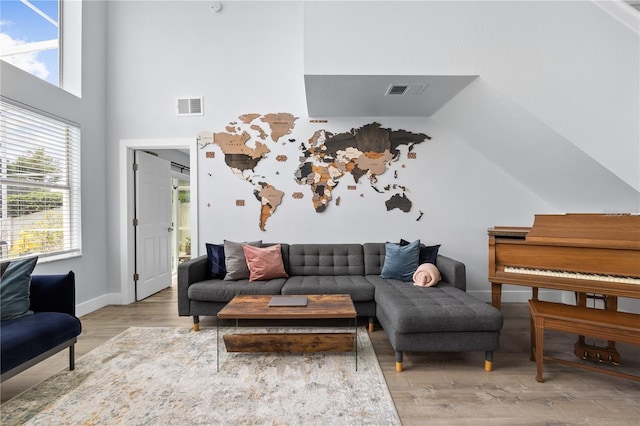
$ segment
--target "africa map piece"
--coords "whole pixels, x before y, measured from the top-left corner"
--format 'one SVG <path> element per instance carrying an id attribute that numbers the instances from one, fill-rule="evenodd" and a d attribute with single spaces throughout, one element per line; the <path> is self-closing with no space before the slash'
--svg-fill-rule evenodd
<path id="1" fill-rule="evenodd" d="M 382 192 L 375 187 L 377 180 L 376 176 L 386 173 L 392 161 L 397 161 L 400 153 L 399 146 L 404 145 L 412 147 L 429 139 L 428 134 L 414 133 L 403 130 L 394 130 L 382 128 L 380 124 L 374 122 L 348 132 L 334 134 L 325 130 L 317 130 L 310 139 L 308 145 L 302 145 L 303 155 L 299 166 L 295 173 L 295 179 L 301 185 L 305 184 L 310 186 L 313 197 L 312 201 L 316 212 L 321 212 L 326 210 L 332 198 L 332 192 L 344 174 L 349 173 L 357 184 L 362 176 L 366 176 L 372 187 L 378 192 Z M 403 193 L 402 202 L 393 198 L 389 200 L 393 206 L 407 212 L 411 207 L 411 201 Z"/>

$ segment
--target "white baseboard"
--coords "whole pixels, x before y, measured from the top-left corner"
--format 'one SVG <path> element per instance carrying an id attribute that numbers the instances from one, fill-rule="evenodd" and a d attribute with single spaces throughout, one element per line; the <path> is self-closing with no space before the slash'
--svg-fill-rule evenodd
<path id="1" fill-rule="evenodd" d="M 106 294 L 82 303 L 76 305 L 76 316 L 81 317 L 97 310 L 108 305 L 116 305 L 121 304 L 121 295 L 118 293 L 109 293 L 111 294 Z"/>

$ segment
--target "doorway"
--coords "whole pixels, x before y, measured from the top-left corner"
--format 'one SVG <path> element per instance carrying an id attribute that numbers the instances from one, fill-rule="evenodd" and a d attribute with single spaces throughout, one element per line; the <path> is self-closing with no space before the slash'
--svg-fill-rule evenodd
<path id="1" fill-rule="evenodd" d="M 178 224 L 171 233 L 172 246 L 177 247 L 174 255 L 176 266 L 181 257 L 185 260 L 199 255 L 198 243 L 197 214 L 197 195 L 197 142 L 195 138 L 188 139 L 157 139 L 121 140 L 119 148 L 119 163 L 120 211 L 119 219 L 120 237 L 120 299 L 122 304 L 133 303 L 136 299 L 136 270 L 137 266 L 134 224 L 136 197 L 134 189 L 134 173 L 132 165 L 135 150 L 143 150 L 153 152 L 180 152 L 184 154 L 188 165 L 182 164 L 183 168 L 181 173 L 172 172 L 172 177 L 178 178 L 178 188 L 182 188 L 183 193 L 188 187 L 189 210 L 181 214 L 188 216 L 188 223 Z M 186 251 L 180 252 L 180 227 L 188 226 L 188 235 L 183 228 L 182 237 L 182 248 L 185 250 L 186 236 L 189 235 L 189 256 Z M 173 186 L 170 180 L 167 184 L 167 191 L 171 191 Z M 184 169 L 187 165 L 189 169 L 188 177 L 184 176 Z"/>
<path id="2" fill-rule="evenodd" d="M 191 206 L 190 199 L 191 192 L 189 176 L 185 175 L 178 177 L 172 177 L 172 183 L 171 187 L 172 193 L 172 233 L 171 237 L 172 247 L 171 254 L 172 262 L 171 267 L 173 275 L 177 274 L 178 264 L 187 261 L 191 259 L 191 238 L 190 215 Z"/>

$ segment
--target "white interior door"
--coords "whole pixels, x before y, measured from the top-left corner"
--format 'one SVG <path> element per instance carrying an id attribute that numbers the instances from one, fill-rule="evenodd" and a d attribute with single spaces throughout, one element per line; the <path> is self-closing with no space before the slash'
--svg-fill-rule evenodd
<path id="1" fill-rule="evenodd" d="M 170 162 L 141 151 L 135 151 L 135 161 L 137 167 L 135 180 L 137 225 L 136 230 L 136 272 L 138 276 L 136 283 L 136 299 L 141 300 L 171 285 L 171 232 L 172 228 L 171 217 L 171 193 Z"/>

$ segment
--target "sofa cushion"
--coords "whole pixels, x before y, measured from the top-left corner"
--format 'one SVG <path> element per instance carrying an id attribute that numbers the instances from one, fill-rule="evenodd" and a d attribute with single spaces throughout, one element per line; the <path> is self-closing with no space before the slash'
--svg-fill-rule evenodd
<path id="1" fill-rule="evenodd" d="M 364 302 L 374 300 L 374 287 L 364 276 L 346 275 L 340 276 L 292 276 L 288 278 L 282 289 L 282 294 L 289 295 L 318 294 L 349 294 L 354 302 Z"/>
<path id="2" fill-rule="evenodd" d="M 227 272 L 226 268 L 225 259 L 224 245 L 219 244 L 215 244 L 205 243 L 206 246 L 208 262 L 210 278 L 224 278 Z"/>
<path id="3" fill-rule="evenodd" d="M 418 287 L 396 280 L 386 280 L 378 276 L 367 276 L 368 280 L 375 285 L 375 299 L 377 306 L 377 310 L 393 324 L 394 332 L 401 333 L 491 331 L 501 330 L 502 325 L 502 314 L 497 309 L 453 286 L 440 284 L 436 287 Z"/>
<path id="4" fill-rule="evenodd" d="M 322 276 L 359 275 L 364 276 L 364 257 L 362 245 L 358 244 L 291 244 L 289 252 L 289 276 L 311 276 L 315 275 Z"/>
<path id="5" fill-rule="evenodd" d="M 30 290 L 31 274 L 35 267 L 38 259 L 36 256 L 31 258 L 23 259 L 10 262 L 5 271 L 0 282 L 0 312 L 2 321 L 22 317 L 28 315 L 32 315 L 33 311 L 29 310 L 30 304 L 29 292 Z"/>
<path id="6" fill-rule="evenodd" d="M 247 279 L 243 279 L 231 281 L 215 279 L 197 282 L 190 285 L 187 292 L 189 300 L 216 302 L 228 302 L 232 300 L 234 296 L 244 294 L 267 295 L 275 295 L 279 294 L 287 278 L 277 278 L 271 280 L 251 282 Z"/>
<path id="7" fill-rule="evenodd" d="M 56 312 L 37 312 L 33 315 L 6 321 L 2 321 L 0 337 L 1 359 L 1 371 L 4 373 L 43 353 L 76 337 L 81 333 L 81 324 L 79 319 L 69 314 Z"/>
<path id="8" fill-rule="evenodd" d="M 382 278 L 399 280 L 406 282 L 411 282 L 414 273 L 419 265 L 420 240 L 417 240 L 407 245 L 403 245 L 386 242 L 385 246 L 385 258 L 382 270 L 380 274 Z"/>
<path id="9" fill-rule="evenodd" d="M 225 263 L 227 272 L 224 278 L 226 280 L 249 279 L 250 274 L 242 246 L 242 244 L 246 244 L 257 247 L 262 247 L 262 241 L 246 242 L 236 242 L 225 240 L 224 241 Z"/>
<path id="10" fill-rule="evenodd" d="M 276 278 L 285 278 L 288 276 L 284 267 L 280 244 L 276 244 L 272 246 L 261 248 L 243 244 L 242 246 L 250 273 L 249 280 L 251 282 L 262 280 L 268 280 Z"/>

